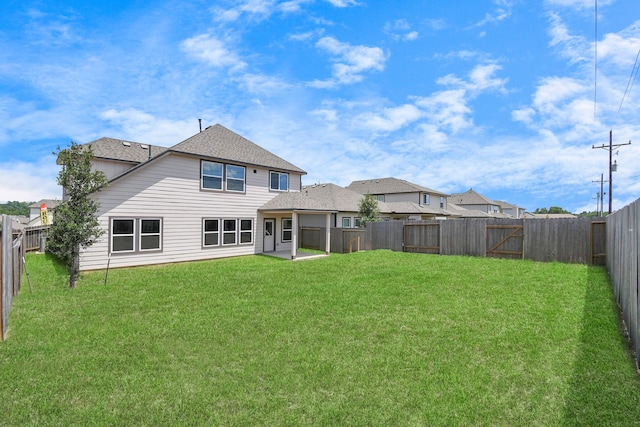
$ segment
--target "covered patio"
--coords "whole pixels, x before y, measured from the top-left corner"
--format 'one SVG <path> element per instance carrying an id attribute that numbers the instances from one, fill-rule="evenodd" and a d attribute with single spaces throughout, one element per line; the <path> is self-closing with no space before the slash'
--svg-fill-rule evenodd
<path id="1" fill-rule="evenodd" d="M 264 251 L 263 254 L 292 260 L 305 259 L 312 259 L 330 255 L 330 244 L 331 214 L 338 212 L 327 204 L 322 201 L 310 198 L 307 193 L 297 192 L 292 192 L 288 193 L 282 193 L 264 205 L 259 210 L 263 216 L 276 215 L 290 215 L 292 224 L 291 229 L 291 251 Z M 327 234 L 324 254 L 313 253 L 300 251 L 298 247 L 299 241 L 298 235 L 299 231 L 298 220 L 299 215 L 325 215 L 325 229 Z"/>

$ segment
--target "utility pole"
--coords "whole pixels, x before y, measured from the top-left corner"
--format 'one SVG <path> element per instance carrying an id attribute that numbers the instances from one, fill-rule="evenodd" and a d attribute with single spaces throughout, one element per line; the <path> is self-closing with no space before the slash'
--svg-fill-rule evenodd
<path id="1" fill-rule="evenodd" d="M 608 145 L 603 144 L 599 146 L 592 145 L 592 149 L 598 149 L 596 148 L 607 149 L 609 152 L 609 204 L 608 213 L 611 214 L 612 212 L 612 172 L 617 170 L 617 163 L 614 165 L 612 161 L 613 149 L 626 145 L 631 145 L 631 140 L 627 143 L 615 144 L 612 143 L 612 130 L 610 130 L 610 136 Z"/>
<path id="2" fill-rule="evenodd" d="M 592 182 L 596 183 L 599 182 L 600 184 L 600 191 L 598 194 L 598 204 L 597 211 L 601 217 L 602 215 L 603 217 L 603 211 L 604 195 L 605 193 L 603 192 L 604 188 L 603 189 L 604 182 L 608 182 L 610 181 L 605 181 L 603 177 L 603 174 L 601 174 L 601 179 L 599 180 L 593 180 Z"/>

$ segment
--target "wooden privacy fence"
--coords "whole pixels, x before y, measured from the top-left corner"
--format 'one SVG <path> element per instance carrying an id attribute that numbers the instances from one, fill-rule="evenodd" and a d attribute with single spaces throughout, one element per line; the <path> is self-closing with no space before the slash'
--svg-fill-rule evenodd
<path id="1" fill-rule="evenodd" d="M 471 256 L 528 259 L 536 261 L 556 261 L 560 262 L 604 265 L 606 244 L 606 222 L 601 218 L 577 218 L 573 219 L 464 219 L 409 222 L 393 221 L 368 224 L 364 249 L 389 249 L 397 251 L 428 253 L 446 255 L 467 255 Z"/>
<path id="2" fill-rule="evenodd" d="M 0 297 L 0 339 L 4 340 L 8 326 L 9 315 L 11 308 L 13 297 L 17 295 L 20 289 L 22 276 L 24 255 L 23 234 L 20 234 L 17 238 L 13 239 L 12 226 L 11 218 L 7 215 L 2 215 L 2 230 L 0 233 L 0 286 L 1 290 Z"/>
<path id="3" fill-rule="evenodd" d="M 330 233 L 330 251 L 336 253 L 347 253 L 354 252 L 365 249 L 367 235 L 367 231 L 363 229 L 331 228 Z M 326 247 L 326 238 L 325 227 L 299 227 L 299 246 L 302 248 L 320 250 L 324 251 Z"/>
<path id="4" fill-rule="evenodd" d="M 640 367 L 640 321 L 639 317 L 640 303 L 639 289 L 640 283 L 639 276 L 640 248 L 640 199 L 607 217 L 607 259 L 606 263 L 615 296 L 622 312 L 624 322 L 628 332 L 632 347 L 635 352 L 636 362 Z"/>

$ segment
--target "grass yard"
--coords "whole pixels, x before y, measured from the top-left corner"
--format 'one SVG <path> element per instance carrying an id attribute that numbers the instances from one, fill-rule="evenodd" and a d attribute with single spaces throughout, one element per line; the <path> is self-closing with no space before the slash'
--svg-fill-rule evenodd
<path id="1" fill-rule="evenodd" d="M 34 291 L 31 295 L 26 279 L 12 309 L 8 339 L 0 344 L 0 425 L 198 425 L 253 426 L 257 425 L 464 426 L 640 425 L 640 381 L 623 335 L 605 269 L 578 265 L 372 251 L 299 262 L 259 256 L 110 271 L 106 287 L 104 271 L 83 274 L 75 290 L 67 289 L 63 268 L 47 255 L 28 255 L 27 262 Z"/>

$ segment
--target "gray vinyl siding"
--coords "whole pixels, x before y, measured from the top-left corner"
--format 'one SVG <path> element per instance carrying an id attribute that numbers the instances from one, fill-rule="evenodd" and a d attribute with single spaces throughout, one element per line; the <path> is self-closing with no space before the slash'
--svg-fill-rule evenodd
<path id="1" fill-rule="evenodd" d="M 92 159 L 92 170 L 100 170 L 106 175 L 107 179 L 111 179 L 132 168 L 137 164 L 118 161 L 112 161 L 101 159 Z"/>
<path id="2" fill-rule="evenodd" d="M 385 203 L 402 202 L 412 202 L 418 204 L 422 204 L 420 198 L 420 193 L 401 193 L 385 194 Z"/>
<path id="3" fill-rule="evenodd" d="M 263 218 L 258 216 L 257 209 L 279 193 L 269 191 L 269 170 L 252 167 L 246 167 L 245 193 L 200 190 L 200 158 L 171 154 L 157 160 L 115 181 L 108 187 L 99 192 L 100 208 L 98 215 L 100 223 L 105 232 L 99 241 L 82 253 L 80 260 L 80 270 L 106 269 L 109 253 L 109 230 L 111 218 L 162 218 L 162 251 L 143 253 L 115 253 L 111 255 L 110 267 L 119 267 L 188 261 L 262 253 L 262 239 Z M 202 248 L 202 222 L 203 218 L 253 219 L 253 243 L 248 245 L 234 245 Z M 299 190 L 300 178 L 296 175 L 291 175 L 290 183 Z"/>

